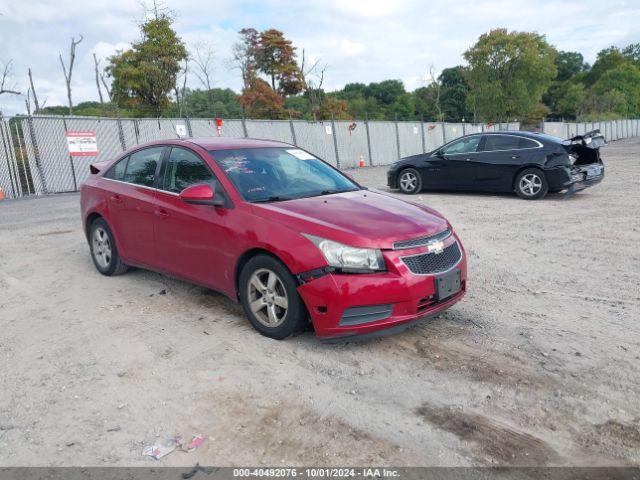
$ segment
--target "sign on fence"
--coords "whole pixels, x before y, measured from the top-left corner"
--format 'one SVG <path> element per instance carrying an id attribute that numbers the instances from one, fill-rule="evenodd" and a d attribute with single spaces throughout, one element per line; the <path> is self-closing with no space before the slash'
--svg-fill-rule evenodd
<path id="1" fill-rule="evenodd" d="M 96 136 L 95 132 L 91 131 L 67 131 L 66 136 L 69 153 L 72 156 L 97 156 L 99 152 L 98 151 Z"/>

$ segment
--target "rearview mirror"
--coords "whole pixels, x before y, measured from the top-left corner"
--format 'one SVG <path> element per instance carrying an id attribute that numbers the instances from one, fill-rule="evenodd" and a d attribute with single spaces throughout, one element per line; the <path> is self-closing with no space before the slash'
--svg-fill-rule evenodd
<path id="1" fill-rule="evenodd" d="M 179 195 L 179 197 L 183 202 L 191 204 L 208 205 L 220 205 L 224 202 L 217 201 L 213 188 L 207 184 L 197 184 L 185 188 Z"/>

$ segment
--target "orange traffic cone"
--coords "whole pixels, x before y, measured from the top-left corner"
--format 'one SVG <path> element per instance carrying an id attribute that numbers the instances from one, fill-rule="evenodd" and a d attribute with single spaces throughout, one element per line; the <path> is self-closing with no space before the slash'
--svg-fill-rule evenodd
<path id="1" fill-rule="evenodd" d="M 0 188 L 0 201 L 5 199 L 5 195 L 3 190 L 4 189 Z"/>
<path id="2" fill-rule="evenodd" d="M 359 167 L 365 167 L 365 161 L 363 155 L 360 155 L 359 160 Z"/>

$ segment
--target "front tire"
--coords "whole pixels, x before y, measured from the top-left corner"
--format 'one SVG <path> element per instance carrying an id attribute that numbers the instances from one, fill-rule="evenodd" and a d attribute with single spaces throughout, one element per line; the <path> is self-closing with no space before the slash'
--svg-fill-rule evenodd
<path id="1" fill-rule="evenodd" d="M 406 194 L 416 194 L 422 190 L 422 179 L 420 173 L 416 169 L 412 168 L 406 168 L 399 173 L 398 178 L 398 186 L 401 191 Z"/>
<path id="2" fill-rule="evenodd" d="M 97 270 L 102 274 L 106 276 L 112 276 L 124 273 L 128 270 L 128 266 L 122 262 L 119 255 L 113 234 L 105 220 L 102 218 L 97 218 L 91 224 L 89 231 L 89 242 L 92 259 Z"/>
<path id="3" fill-rule="evenodd" d="M 254 328 L 261 334 L 278 340 L 283 339 L 298 331 L 303 330 L 307 323 L 308 317 L 306 309 L 297 291 L 297 284 L 294 278 L 285 266 L 273 257 L 266 255 L 257 255 L 249 260 L 242 270 L 239 281 L 240 300 L 245 314 Z"/>
<path id="4" fill-rule="evenodd" d="M 549 187 L 544 172 L 536 168 L 524 169 L 516 178 L 515 183 L 515 190 L 518 196 L 521 198 L 529 200 L 534 200 L 542 198 L 547 194 Z"/>

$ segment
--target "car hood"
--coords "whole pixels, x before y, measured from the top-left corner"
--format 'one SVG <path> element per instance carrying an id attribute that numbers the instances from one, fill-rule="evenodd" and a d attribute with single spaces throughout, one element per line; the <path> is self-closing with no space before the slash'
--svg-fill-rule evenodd
<path id="1" fill-rule="evenodd" d="M 390 195 L 370 190 L 361 190 L 350 192 L 262 204 L 254 204 L 255 213 L 266 218 L 274 219 L 297 231 L 329 239 L 353 246 L 388 249 L 392 248 L 393 242 L 417 237 L 433 235 L 447 228 L 447 221 L 437 212 L 429 208 L 404 201 Z"/>

